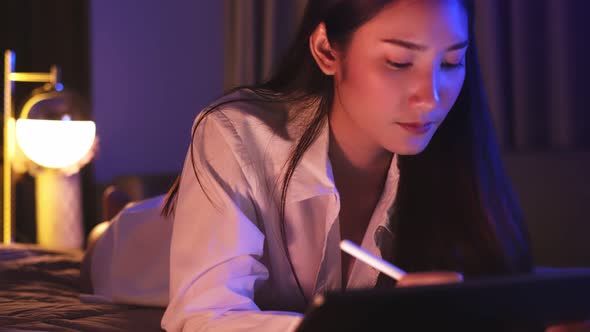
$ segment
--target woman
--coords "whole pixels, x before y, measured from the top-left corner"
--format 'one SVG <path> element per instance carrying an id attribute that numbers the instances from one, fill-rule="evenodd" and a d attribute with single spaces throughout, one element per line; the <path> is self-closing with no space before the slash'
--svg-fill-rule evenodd
<path id="1" fill-rule="evenodd" d="M 322 1 L 309 1 L 300 30 L 282 65 L 266 83 L 229 94 L 200 115 L 193 129 L 193 140 L 180 180 L 166 200 L 165 213 L 174 215 L 171 245 L 170 301 L 162 325 L 168 330 L 197 330 L 204 327 L 215 329 L 234 327 L 283 330 L 297 323 L 299 315 L 287 311 L 301 311 L 313 295 L 331 289 L 377 286 L 377 271 L 338 252 L 339 239 L 348 239 L 410 271 L 454 270 L 469 276 L 530 272 L 531 262 L 526 232 L 506 178 L 502 170 L 489 119 L 486 112 L 471 31 L 472 3 L 457 0 L 389 1 Z"/>
<path id="2" fill-rule="evenodd" d="M 181 176 L 164 201 L 163 216 L 173 221 L 167 223 L 156 216 L 155 200 L 123 212 L 113 225 L 133 224 L 122 220 L 141 217 L 154 240 L 162 227 L 159 255 L 136 255 L 137 271 L 152 266 L 170 266 L 169 302 L 161 326 L 169 331 L 224 330 L 284 331 L 297 326 L 303 310 L 314 295 L 332 289 L 386 287 L 395 284 L 370 267 L 339 252 L 338 243 L 346 238 L 411 273 L 400 284 L 455 281 L 472 276 L 529 273 L 532 265 L 526 230 L 502 166 L 484 99 L 472 31 L 472 3 L 468 0 L 310 0 L 294 43 L 273 76 L 261 85 L 236 89 L 201 112 L 193 127 L 192 140 Z M 128 303 L 165 304 L 168 269 L 154 269 L 128 282 L 115 282 L 93 272 L 93 280 L 110 297 Z M 115 275 L 126 275 L 109 257 L 114 257 L 117 227 L 112 227 L 96 244 L 95 254 Z M 421 274 L 417 272 L 445 270 L 461 274 Z M 121 294 L 139 284 L 140 290 Z M 142 291 L 159 282 L 150 292 Z"/>

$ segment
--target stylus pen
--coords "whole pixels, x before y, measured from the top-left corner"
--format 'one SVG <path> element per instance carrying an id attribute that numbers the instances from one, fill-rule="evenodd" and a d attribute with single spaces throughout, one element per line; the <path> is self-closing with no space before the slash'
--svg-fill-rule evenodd
<path id="1" fill-rule="evenodd" d="M 345 252 L 385 274 L 396 280 L 399 280 L 407 273 L 390 263 L 380 258 L 375 256 L 369 252 L 352 242 L 348 240 L 342 240 L 340 243 L 341 250 Z"/>

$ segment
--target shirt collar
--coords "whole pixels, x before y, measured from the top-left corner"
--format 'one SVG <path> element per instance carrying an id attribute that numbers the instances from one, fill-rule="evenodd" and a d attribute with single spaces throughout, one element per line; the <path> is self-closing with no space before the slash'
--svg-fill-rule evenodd
<path id="1" fill-rule="evenodd" d="M 301 201 L 317 196 L 337 193 L 332 171 L 332 167 L 328 156 L 329 136 L 329 126 L 326 121 L 321 129 L 317 137 L 305 152 L 293 173 L 286 199 L 286 203 L 293 203 Z"/>
<path id="2" fill-rule="evenodd" d="M 329 140 L 329 122 L 326 121 L 316 139 L 305 152 L 293 173 L 286 199 L 286 203 L 293 203 L 298 202 L 318 196 L 329 194 L 337 194 L 331 163 L 328 156 Z M 399 176 L 399 170 L 397 164 L 397 155 L 394 155 L 389 168 L 381 200 L 392 203 L 395 198 Z M 384 222 L 383 226 L 388 227 Z"/>

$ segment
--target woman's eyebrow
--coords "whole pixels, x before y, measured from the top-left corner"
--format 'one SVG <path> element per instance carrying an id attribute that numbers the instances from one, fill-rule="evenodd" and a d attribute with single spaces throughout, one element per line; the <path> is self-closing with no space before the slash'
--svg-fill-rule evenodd
<path id="1" fill-rule="evenodd" d="M 429 48 L 427 46 L 418 44 L 411 42 L 403 40 L 397 39 L 382 39 L 382 42 L 384 42 L 403 47 L 411 50 L 418 51 L 425 51 Z M 445 51 L 452 51 L 461 49 L 465 48 L 469 45 L 469 41 L 462 41 L 464 42 L 457 43 L 450 46 Z"/>

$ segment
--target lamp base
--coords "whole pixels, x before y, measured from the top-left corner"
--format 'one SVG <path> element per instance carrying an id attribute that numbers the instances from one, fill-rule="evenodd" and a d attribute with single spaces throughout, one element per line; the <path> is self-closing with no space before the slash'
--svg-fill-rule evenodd
<path id="1" fill-rule="evenodd" d="M 80 190 L 81 184 L 79 172 L 72 175 L 65 175 L 58 170 L 52 169 L 44 169 L 36 175 L 36 197 L 37 241 L 41 246 L 56 249 L 65 249 L 82 248 L 84 239 L 83 238 L 82 209 L 81 194 Z"/>

